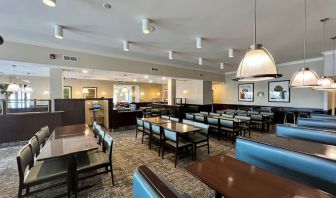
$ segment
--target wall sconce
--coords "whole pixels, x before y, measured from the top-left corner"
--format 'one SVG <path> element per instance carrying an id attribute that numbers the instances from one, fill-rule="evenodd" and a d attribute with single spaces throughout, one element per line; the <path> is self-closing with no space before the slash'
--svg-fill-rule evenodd
<path id="1" fill-rule="evenodd" d="M 183 90 L 183 94 L 187 94 L 189 92 L 187 90 Z"/>
<path id="2" fill-rule="evenodd" d="M 263 97 L 264 96 L 264 92 L 263 91 L 259 91 L 257 94 L 258 97 Z"/>
<path id="3" fill-rule="evenodd" d="M 143 96 L 145 95 L 144 92 L 141 92 L 140 95 Z"/>
<path id="4" fill-rule="evenodd" d="M 103 90 L 102 95 L 106 95 L 106 91 L 105 93 Z"/>
<path id="5" fill-rule="evenodd" d="M 80 95 L 80 92 L 78 91 L 77 90 L 76 95 Z"/>
<path id="6" fill-rule="evenodd" d="M 161 95 L 160 92 L 157 92 L 156 95 L 159 96 Z"/>

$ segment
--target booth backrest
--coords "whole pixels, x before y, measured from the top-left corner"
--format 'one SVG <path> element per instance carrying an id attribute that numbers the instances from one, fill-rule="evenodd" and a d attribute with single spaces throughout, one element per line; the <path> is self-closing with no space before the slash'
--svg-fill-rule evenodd
<path id="1" fill-rule="evenodd" d="M 310 114 L 310 117 L 313 119 L 327 119 L 336 120 L 336 116 L 334 116 L 326 114 Z"/>
<path id="2" fill-rule="evenodd" d="M 324 130 L 313 128 L 307 128 L 294 126 L 283 124 L 278 124 L 276 127 L 276 135 L 279 136 L 284 137 L 293 138 L 311 141 L 327 144 L 334 145 L 336 145 L 336 132 L 335 132 Z"/>
<path id="3" fill-rule="evenodd" d="M 336 129 L 336 121 L 332 121 L 328 120 L 328 121 L 321 120 L 317 120 L 306 118 L 298 118 L 297 121 L 297 125 L 301 127 L 310 127 L 317 128 L 332 129 Z"/>
<path id="4" fill-rule="evenodd" d="M 273 173 L 289 178 L 296 181 L 330 193 L 336 195 L 336 162 L 325 159 L 276 147 L 261 143 L 255 142 L 255 141 L 243 138 L 237 138 L 236 143 L 236 157 L 237 159 Z"/>

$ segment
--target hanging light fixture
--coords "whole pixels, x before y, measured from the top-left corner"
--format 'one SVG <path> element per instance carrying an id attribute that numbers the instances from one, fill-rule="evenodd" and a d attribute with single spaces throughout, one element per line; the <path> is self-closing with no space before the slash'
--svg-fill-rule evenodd
<path id="1" fill-rule="evenodd" d="M 324 76 L 322 76 L 318 81 L 318 85 L 320 85 L 312 88 L 316 90 L 327 91 L 331 89 L 335 89 L 333 88 L 334 82 L 334 80 L 328 77 Z M 324 31 L 323 38 L 323 51 L 325 51 L 325 43 L 326 27 L 326 22 L 330 19 L 329 18 L 325 18 L 320 20 L 322 23 L 323 21 L 323 33 Z M 333 70 L 333 75 L 334 73 L 334 68 Z M 325 59 L 324 60 L 325 62 Z"/>
<path id="2" fill-rule="evenodd" d="M 223 70 L 224 68 L 224 63 L 222 61 L 220 64 L 220 69 Z"/>
<path id="3" fill-rule="evenodd" d="M 256 7 L 256 0 L 254 2 L 254 44 L 250 46 L 248 51 L 247 51 L 238 68 L 235 80 L 238 81 L 258 81 L 267 80 L 275 78 L 278 78 L 282 76 L 282 74 L 278 74 L 277 66 L 276 66 L 273 58 L 269 51 L 260 44 L 256 44 L 256 35 L 257 37 L 256 28 Z"/>
<path id="4" fill-rule="evenodd" d="M 201 49 L 202 47 L 202 37 L 197 37 L 196 40 L 196 47 L 197 49 Z"/>
<path id="5" fill-rule="evenodd" d="M 234 49 L 233 48 L 229 48 L 228 55 L 229 58 L 233 58 L 234 56 Z"/>
<path id="6" fill-rule="evenodd" d="M 11 82 L 8 86 L 6 91 L 9 92 L 19 92 L 21 89 L 19 85 L 15 83 L 16 76 L 15 71 L 16 65 L 12 65 L 14 75 L 14 79 L 12 84 Z"/>
<path id="7" fill-rule="evenodd" d="M 290 84 L 291 87 L 296 88 L 311 88 L 317 86 L 318 86 L 318 82 L 319 78 L 315 71 L 311 70 L 307 67 L 306 66 L 306 17 L 306 0 L 304 0 L 304 67 L 295 73 L 291 79 Z"/>
<path id="8" fill-rule="evenodd" d="M 168 55 L 170 60 L 173 60 L 174 59 L 173 55 L 173 51 L 170 50 Z"/>

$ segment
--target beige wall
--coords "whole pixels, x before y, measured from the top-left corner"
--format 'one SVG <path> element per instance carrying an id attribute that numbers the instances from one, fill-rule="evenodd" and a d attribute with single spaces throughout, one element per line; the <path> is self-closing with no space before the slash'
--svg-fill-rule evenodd
<path id="1" fill-rule="evenodd" d="M 211 81 L 193 80 L 177 80 L 176 85 L 176 98 L 186 98 L 187 100 L 187 104 L 211 104 L 212 100 L 211 91 Z"/>

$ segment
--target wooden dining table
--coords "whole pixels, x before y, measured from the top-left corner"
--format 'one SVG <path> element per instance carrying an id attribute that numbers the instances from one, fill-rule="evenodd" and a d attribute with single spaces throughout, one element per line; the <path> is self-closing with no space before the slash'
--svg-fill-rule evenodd
<path id="1" fill-rule="evenodd" d="M 335 198 L 335 196 L 322 191 L 291 180 L 256 167 L 225 155 L 222 154 L 214 156 L 202 161 L 200 161 L 186 167 L 185 168 L 188 172 L 213 189 L 216 193 L 216 197 L 239 198 L 248 198 L 252 197 L 265 198 L 295 198 L 293 197 L 302 198 Z"/>
<path id="2" fill-rule="evenodd" d="M 200 131 L 201 129 L 202 128 L 195 127 L 191 125 L 181 123 L 177 122 L 172 122 L 168 123 L 160 124 L 161 127 L 180 134 L 185 134 L 193 132 Z"/>
<path id="3" fill-rule="evenodd" d="M 142 118 L 143 121 L 149 122 L 155 124 L 160 124 L 169 123 L 172 121 L 158 117 L 150 117 L 148 118 Z"/>
<path id="4" fill-rule="evenodd" d="M 85 124 L 80 124 L 78 125 L 72 125 L 59 127 L 55 128 L 55 129 L 41 150 L 37 160 L 46 160 L 48 159 L 64 157 L 64 160 L 68 160 L 68 169 L 71 182 L 70 186 L 71 191 L 74 191 L 75 187 L 74 185 L 76 162 L 75 155 L 84 152 L 100 148 L 96 141 L 90 128 Z"/>

